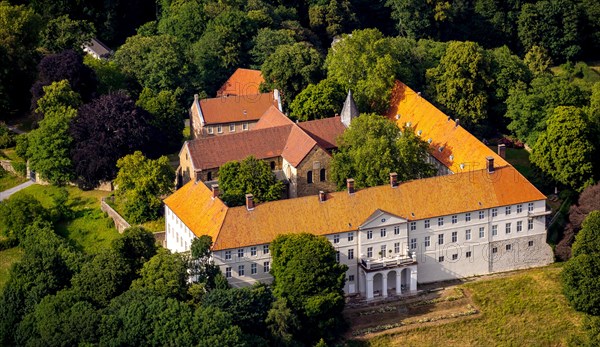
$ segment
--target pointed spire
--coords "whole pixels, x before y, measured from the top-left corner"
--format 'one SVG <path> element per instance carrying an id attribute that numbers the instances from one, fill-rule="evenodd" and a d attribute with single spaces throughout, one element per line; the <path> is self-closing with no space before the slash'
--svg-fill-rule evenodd
<path id="1" fill-rule="evenodd" d="M 347 127 L 349 127 L 352 120 L 353 119 L 359 116 L 359 112 L 354 100 L 352 94 L 351 90 L 349 90 L 341 112 L 341 122 Z"/>

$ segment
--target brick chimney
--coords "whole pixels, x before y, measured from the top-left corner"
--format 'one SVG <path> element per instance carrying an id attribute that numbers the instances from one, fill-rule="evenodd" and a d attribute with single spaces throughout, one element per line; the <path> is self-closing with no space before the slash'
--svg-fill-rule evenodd
<path id="1" fill-rule="evenodd" d="M 353 194 L 355 192 L 354 179 L 350 178 L 348 179 L 347 180 L 347 189 L 349 194 Z"/>
<path id="2" fill-rule="evenodd" d="M 486 158 L 487 163 L 486 165 L 487 171 L 488 173 L 492 173 L 495 171 L 494 164 L 494 158 L 490 156 L 489 156 L 487 157 Z"/>
<path id="3" fill-rule="evenodd" d="M 322 202 L 326 201 L 326 193 L 323 191 L 319 191 L 319 201 Z"/>
<path id="4" fill-rule="evenodd" d="M 461 126 L 460 125 L 460 119 L 458 118 L 456 118 L 455 123 L 455 127 Z"/>
<path id="5" fill-rule="evenodd" d="M 498 147 L 498 154 L 501 158 L 506 159 L 506 145 L 504 144 L 499 144 Z"/>
<path id="6" fill-rule="evenodd" d="M 251 194 L 247 194 L 245 195 L 246 199 L 246 207 L 248 211 L 254 210 L 255 206 L 253 198 L 253 195 Z"/>
<path id="7" fill-rule="evenodd" d="M 220 192 L 219 191 L 219 185 L 217 184 L 213 184 L 211 187 L 212 193 L 212 197 L 213 199 L 218 198 Z"/>
<path id="8" fill-rule="evenodd" d="M 398 187 L 397 174 L 396 172 L 393 172 L 389 174 L 390 178 L 390 185 L 392 188 L 396 188 Z"/>

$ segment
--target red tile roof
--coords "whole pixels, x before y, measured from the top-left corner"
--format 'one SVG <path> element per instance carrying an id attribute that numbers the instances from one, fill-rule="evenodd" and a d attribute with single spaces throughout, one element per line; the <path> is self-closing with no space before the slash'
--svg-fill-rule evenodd
<path id="1" fill-rule="evenodd" d="M 199 102 L 203 118 L 206 124 L 217 124 L 238 122 L 251 121 L 256 121 L 272 106 L 277 106 L 278 104 L 273 92 L 269 93 L 237 96 L 224 96 L 216 98 L 204 99 Z M 194 101 L 192 107 L 192 111 L 195 117 L 198 117 L 198 111 Z"/>
<path id="2" fill-rule="evenodd" d="M 330 150 L 337 148 L 337 138 L 344 132 L 346 128 L 342 122 L 340 116 L 327 118 L 298 123 L 298 125 L 314 139 L 316 140 L 320 147 Z"/>
<path id="3" fill-rule="evenodd" d="M 291 125 L 295 123 L 286 116 L 275 106 L 270 106 L 260 118 L 260 119 L 255 125 L 254 129 L 260 129 L 279 126 L 286 125 Z"/>
<path id="4" fill-rule="evenodd" d="M 260 84 L 264 82 L 264 78 L 263 78 L 260 70 L 255 70 L 238 68 L 222 86 L 217 92 L 217 97 L 231 95 L 254 95 L 260 93 L 259 88 Z"/>
<path id="5" fill-rule="evenodd" d="M 431 138 L 432 155 L 445 166 L 455 173 L 485 168 L 486 162 L 485 158 L 489 155 L 493 157 L 497 166 L 510 165 L 461 126 L 457 126 L 455 121 L 451 119 L 416 92 L 401 82 L 397 81 L 392 93 L 391 107 L 387 114 L 388 118 L 396 122 L 398 126 L 411 125 L 417 134 L 421 133 L 421 138 L 427 142 Z M 398 114 L 399 118 L 395 119 Z"/>

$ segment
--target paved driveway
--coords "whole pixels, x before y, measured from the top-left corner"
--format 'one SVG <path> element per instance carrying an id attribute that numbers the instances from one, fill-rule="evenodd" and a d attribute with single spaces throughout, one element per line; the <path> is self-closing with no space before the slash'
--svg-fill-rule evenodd
<path id="1" fill-rule="evenodd" d="M 34 184 L 36 183 L 32 181 L 28 181 L 26 182 L 21 184 L 15 187 L 9 189 L 2 192 L 0 192 L 0 201 L 4 200 L 8 198 L 13 194 Z"/>

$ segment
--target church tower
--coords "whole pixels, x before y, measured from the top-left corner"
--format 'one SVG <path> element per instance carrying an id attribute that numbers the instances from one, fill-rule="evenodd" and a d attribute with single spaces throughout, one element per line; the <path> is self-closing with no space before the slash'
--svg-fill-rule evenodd
<path id="1" fill-rule="evenodd" d="M 353 119 L 359 116 L 359 112 L 354 100 L 352 94 L 351 90 L 349 90 L 341 112 L 341 122 L 347 127 L 349 127 L 352 120 Z"/>

